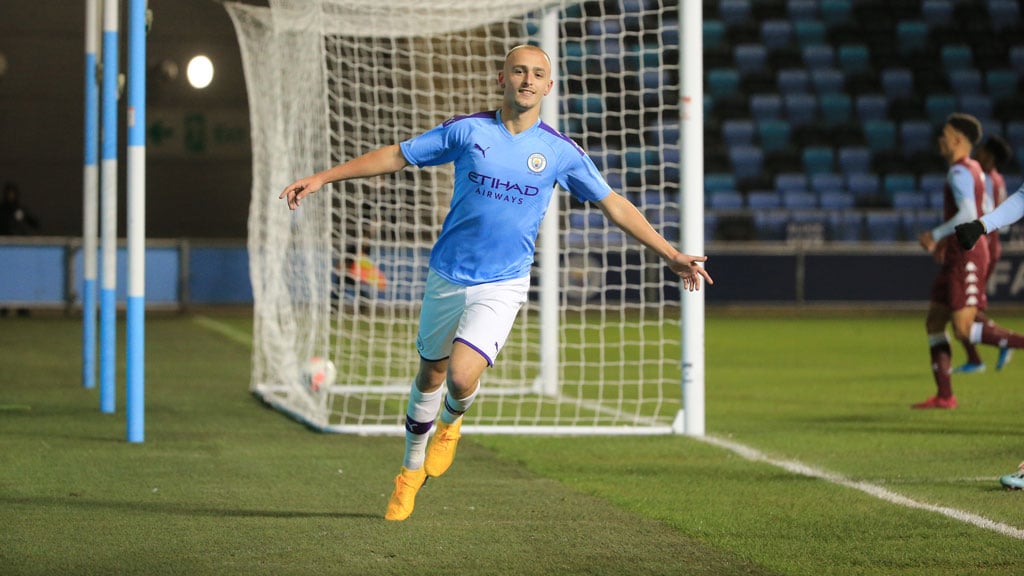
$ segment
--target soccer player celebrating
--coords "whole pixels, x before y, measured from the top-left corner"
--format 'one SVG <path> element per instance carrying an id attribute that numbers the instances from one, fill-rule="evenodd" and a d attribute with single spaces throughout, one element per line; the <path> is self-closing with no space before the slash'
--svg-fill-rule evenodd
<path id="1" fill-rule="evenodd" d="M 656 253 L 681 280 L 684 289 L 692 291 L 713 280 L 701 265 L 707 257 L 681 254 L 655 230 L 637 208 L 609 186 L 580 146 L 540 120 L 540 103 L 553 87 L 550 61 L 543 49 L 523 44 L 510 50 L 496 79 L 503 92 L 501 108 L 453 118 L 405 142 L 384 147 L 288 185 L 280 195 L 294 211 L 303 199 L 330 182 L 393 173 L 411 164 L 420 167 L 455 163 L 455 182 L 450 208 L 431 254 L 416 343 L 421 360 L 405 413 L 406 445 L 403 463 L 385 513 L 386 520 L 404 520 L 412 513 L 417 492 L 429 477 L 441 476 L 453 462 L 463 415 L 474 401 L 484 369 L 493 365 L 527 296 L 537 233 L 556 183 L 579 199 L 596 203 L 608 219 Z M 428 434 L 438 417 L 437 429 L 428 445 Z"/>
<path id="2" fill-rule="evenodd" d="M 998 168 L 1011 159 L 1013 154 L 1010 144 L 998 136 L 992 135 L 975 151 L 974 157 L 980 165 L 985 175 L 984 185 L 985 191 L 983 206 L 983 214 L 987 214 L 1000 205 L 1007 197 L 1006 183 Z M 954 372 L 973 373 L 984 372 L 985 366 L 975 344 L 969 340 L 960 340 L 968 357 L 966 363 L 954 369 Z M 988 234 L 989 252 L 989 265 L 984 277 L 984 286 L 988 286 L 988 281 L 995 269 L 1001 254 L 1001 243 L 998 231 Z M 1012 348 L 1001 346 L 996 365 L 997 371 L 1002 369 L 1011 358 Z M 983 309 L 979 308 L 976 315 L 976 321 L 988 324 L 992 322 Z"/>

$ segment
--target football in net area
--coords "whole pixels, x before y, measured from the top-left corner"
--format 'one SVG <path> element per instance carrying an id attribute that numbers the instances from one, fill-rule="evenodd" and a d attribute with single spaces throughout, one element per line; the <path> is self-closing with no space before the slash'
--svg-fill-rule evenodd
<path id="1" fill-rule="evenodd" d="M 502 99 L 497 77 L 508 49 L 526 43 L 541 45 L 553 58 L 555 89 L 544 101 L 543 119 L 584 147 L 613 188 L 628 197 L 672 243 L 679 240 L 679 19 L 676 1 L 569 2 L 452 0 L 441 11 L 414 0 L 270 0 L 269 8 L 227 3 L 240 43 L 251 111 L 254 169 L 248 240 L 255 308 L 251 391 L 274 407 L 319 430 L 368 434 L 400 434 L 411 381 L 420 365 L 415 340 L 430 251 L 446 213 L 452 191 L 453 167 L 407 168 L 391 176 L 337 183 L 308 198 L 292 213 L 278 195 L 290 181 L 424 132 L 453 116 L 499 108 Z M 494 367 L 484 373 L 478 398 L 468 415 L 464 429 L 495 433 L 669 433 L 681 405 L 679 282 L 657 257 L 607 221 L 596 206 L 581 204 L 558 189 L 547 218 L 556 220 L 555 234 L 541 234 L 530 297 Z M 334 372 L 311 387 L 309 373 L 329 361 Z"/>

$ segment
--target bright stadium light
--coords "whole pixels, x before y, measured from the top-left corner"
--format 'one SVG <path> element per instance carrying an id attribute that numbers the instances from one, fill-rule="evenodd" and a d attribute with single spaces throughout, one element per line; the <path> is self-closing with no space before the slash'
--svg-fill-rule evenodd
<path id="1" fill-rule="evenodd" d="M 196 89 L 202 89 L 207 87 L 212 81 L 214 74 L 214 66 L 210 59 L 204 55 L 199 55 L 192 58 L 188 64 L 186 72 L 189 83 Z"/>

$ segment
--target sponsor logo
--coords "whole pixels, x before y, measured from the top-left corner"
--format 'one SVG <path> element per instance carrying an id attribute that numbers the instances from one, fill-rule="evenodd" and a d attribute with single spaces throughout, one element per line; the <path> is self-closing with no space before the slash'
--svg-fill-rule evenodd
<path id="1" fill-rule="evenodd" d="M 486 159 L 486 152 L 491 147 L 484 148 L 479 145 L 480 144 L 474 143 L 474 148 L 480 151 L 482 156 Z"/>
<path id="2" fill-rule="evenodd" d="M 509 180 L 505 180 L 476 172 L 470 172 L 468 176 L 469 181 L 477 185 L 476 194 L 492 199 L 505 201 L 513 204 L 522 205 L 525 197 L 537 196 L 541 191 L 537 186 L 523 185 Z"/>

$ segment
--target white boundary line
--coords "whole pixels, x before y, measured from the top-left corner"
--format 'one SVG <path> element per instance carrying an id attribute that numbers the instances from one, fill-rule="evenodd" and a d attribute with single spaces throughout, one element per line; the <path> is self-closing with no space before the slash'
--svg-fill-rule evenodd
<path id="1" fill-rule="evenodd" d="M 861 491 L 884 501 L 894 504 L 941 514 L 958 521 L 963 522 L 1019 540 L 1024 540 L 1024 529 L 1019 528 L 1002 523 L 962 510 L 920 502 L 871 483 L 855 481 L 840 475 L 814 468 L 797 461 L 775 459 L 749 446 L 712 436 L 693 437 L 703 442 L 732 451 L 746 460 L 768 464 L 799 475 L 824 480 L 831 483 Z"/>

